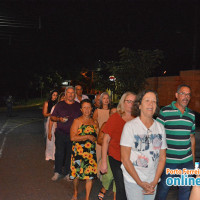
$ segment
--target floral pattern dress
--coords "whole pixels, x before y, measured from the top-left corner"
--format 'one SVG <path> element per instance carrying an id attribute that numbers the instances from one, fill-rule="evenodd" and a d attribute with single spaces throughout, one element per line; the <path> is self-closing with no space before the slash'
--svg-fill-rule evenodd
<path id="1" fill-rule="evenodd" d="M 96 153 L 96 143 L 89 140 L 84 141 L 74 142 L 73 142 L 72 146 L 71 165 L 71 172 L 70 179 L 73 179 L 78 178 L 82 180 L 91 179 L 93 179 L 97 177 L 97 172 Z M 82 124 L 80 128 L 78 130 L 78 134 L 82 136 L 87 135 L 92 135 L 97 138 L 97 135 L 95 126 L 91 125 L 86 125 Z"/>

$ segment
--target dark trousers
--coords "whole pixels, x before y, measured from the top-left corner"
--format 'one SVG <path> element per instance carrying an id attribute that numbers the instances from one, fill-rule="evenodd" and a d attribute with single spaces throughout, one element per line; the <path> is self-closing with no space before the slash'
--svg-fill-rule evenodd
<path id="1" fill-rule="evenodd" d="M 121 162 L 117 160 L 116 161 L 113 157 L 109 156 L 109 161 L 110 165 L 114 178 L 116 186 L 116 200 L 125 200 L 127 199 L 125 190 L 123 174 L 122 173 L 121 166 Z"/>
<path id="2" fill-rule="evenodd" d="M 7 106 L 7 116 L 10 117 L 12 116 L 12 106 Z"/>
<path id="3" fill-rule="evenodd" d="M 180 177 L 180 175 L 174 175 L 166 174 L 166 168 L 175 169 L 180 169 L 182 170 L 184 168 L 191 170 L 193 170 L 194 169 L 193 162 L 194 161 L 190 161 L 186 163 L 178 164 L 166 163 L 162 176 L 161 175 L 161 180 L 159 184 L 158 183 L 156 198 L 154 199 L 159 200 L 166 200 L 168 193 L 169 190 L 171 186 L 168 186 L 166 183 L 167 178 L 172 177 L 170 178 Z M 178 199 L 181 200 L 188 200 L 190 195 L 191 187 L 192 186 L 180 186 L 179 189 Z M 190 175 L 187 177 L 192 177 L 192 175 Z"/>
<path id="4" fill-rule="evenodd" d="M 58 130 L 56 130 L 55 135 L 55 144 L 56 148 L 55 157 L 55 169 L 54 171 L 60 174 L 66 175 L 70 173 L 71 156 L 72 150 L 72 143 L 70 140 L 70 135 L 64 134 Z"/>

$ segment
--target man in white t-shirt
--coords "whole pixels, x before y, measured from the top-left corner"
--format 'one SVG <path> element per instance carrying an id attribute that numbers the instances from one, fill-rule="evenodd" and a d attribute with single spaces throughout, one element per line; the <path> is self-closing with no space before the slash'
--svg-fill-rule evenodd
<path id="1" fill-rule="evenodd" d="M 80 103 L 81 101 L 85 99 L 89 99 L 87 95 L 82 94 L 83 90 L 82 86 L 80 85 L 76 85 L 75 88 L 76 93 L 75 100 L 76 101 Z"/>

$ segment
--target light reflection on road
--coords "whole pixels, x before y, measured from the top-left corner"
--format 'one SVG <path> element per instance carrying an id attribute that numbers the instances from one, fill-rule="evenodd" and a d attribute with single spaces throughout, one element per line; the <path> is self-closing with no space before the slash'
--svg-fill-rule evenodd
<path id="1" fill-rule="evenodd" d="M 19 127 L 22 126 L 39 121 L 43 120 L 42 119 L 34 118 L 12 118 L 14 119 L 10 118 L 12 119 L 7 119 L 3 124 L 0 130 L 0 159 L 2 156 L 4 147 L 5 147 L 7 137 L 6 136 L 14 130 Z"/>

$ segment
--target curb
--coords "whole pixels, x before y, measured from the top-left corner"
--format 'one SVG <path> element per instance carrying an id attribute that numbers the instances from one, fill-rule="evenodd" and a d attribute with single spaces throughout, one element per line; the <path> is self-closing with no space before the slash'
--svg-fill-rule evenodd
<path id="1" fill-rule="evenodd" d="M 32 108 L 37 107 L 40 109 L 42 109 L 42 105 L 40 104 L 33 104 L 31 105 L 21 105 L 13 106 L 13 110 L 24 109 Z M 7 111 L 7 107 L 0 107 L 0 112 L 3 112 Z"/>

